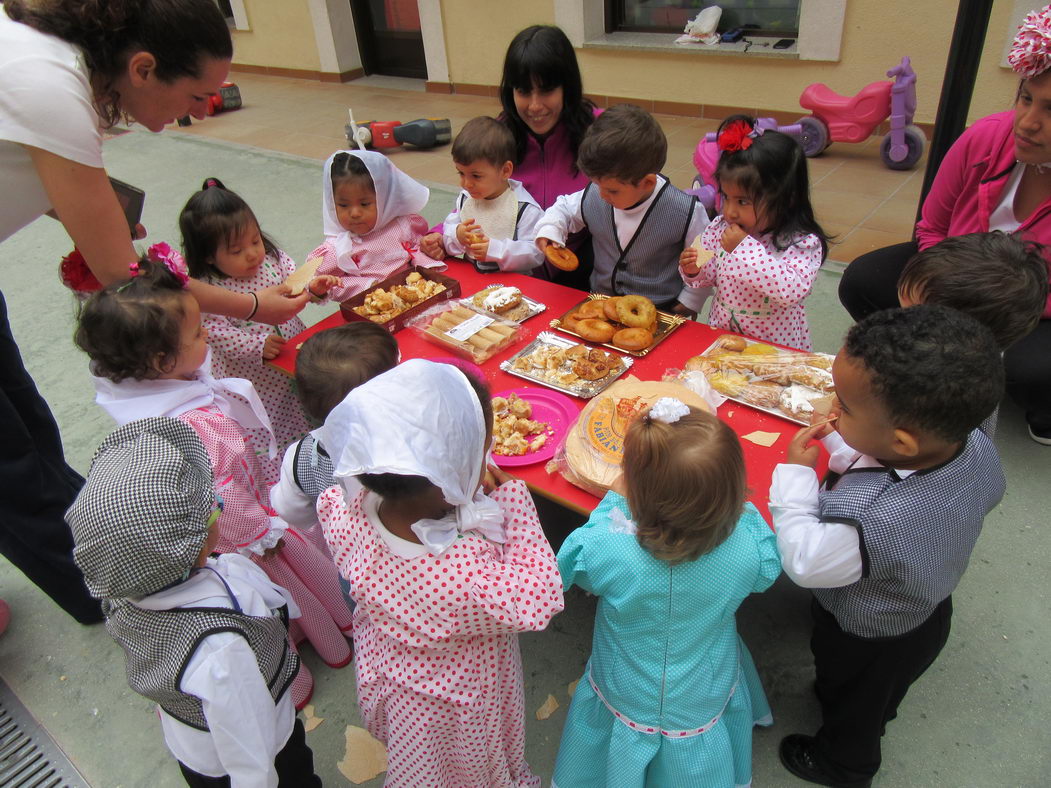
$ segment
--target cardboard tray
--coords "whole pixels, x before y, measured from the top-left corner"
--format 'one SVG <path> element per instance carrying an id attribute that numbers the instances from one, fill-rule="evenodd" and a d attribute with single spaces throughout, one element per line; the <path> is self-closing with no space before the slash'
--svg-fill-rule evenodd
<path id="1" fill-rule="evenodd" d="M 445 286 L 445 290 L 416 304 L 385 322 L 376 322 L 391 333 L 395 333 L 405 327 L 408 322 L 421 313 L 441 302 L 459 297 L 461 293 L 460 281 L 432 269 L 414 267 L 393 275 L 375 284 L 367 290 L 356 295 L 340 304 L 341 313 L 347 322 L 360 321 L 369 321 L 368 317 L 360 315 L 352 309 L 364 303 L 366 295 L 380 288 L 388 290 L 395 285 L 404 285 L 408 275 L 414 271 L 418 272 L 423 278 L 441 283 Z"/>
<path id="2" fill-rule="evenodd" d="M 686 321 L 686 317 L 657 310 L 657 323 L 652 344 L 641 350 L 633 351 L 618 347 L 610 343 L 601 343 L 602 346 L 618 353 L 625 353 L 638 357 L 645 356 L 676 329 Z M 550 322 L 550 327 L 579 338 L 583 341 L 594 345 L 598 344 L 584 338 L 578 334 L 563 326 L 564 319 L 589 301 L 596 300 L 602 301 L 607 299 L 611 296 L 592 293 L 585 299 L 577 303 L 560 317 Z"/>

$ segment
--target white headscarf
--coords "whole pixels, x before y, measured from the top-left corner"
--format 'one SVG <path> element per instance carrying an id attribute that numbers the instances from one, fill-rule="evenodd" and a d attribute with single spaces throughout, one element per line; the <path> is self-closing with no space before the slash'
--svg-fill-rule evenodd
<path id="1" fill-rule="evenodd" d="M 334 202 L 331 169 L 334 158 L 342 152 L 360 158 L 368 170 L 373 182 L 376 196 L 377 220 L 374 230 L 380 230 L 397 217 L 412 214 L 418 214 L 425 206 L 429 197 L 429 189 L 398 169 L 385 155 L 372 151 L 349 150 L 336 152 L 326 160 L 323 172 L 323 229 L 326 239 L 330 241 L 341 259 L 346 254 L 352 254 L 362 237 L 354 234 L 342 227 L 337 217 Z"/>
<path id="2" fill-rule="evenodd" d="M 503 515 L 499 505 L 478 490 L 478 479 L 486 453 L 484 417 L 478 397 L 462 371 L 450 365 L 414 358 L 352 390 L 327 418 L 322 429 L 322 442 L 334 462 L 334 475 L 341 480 L 368 472 L 423 476 L 440 488 L 446 501 L 455 507 L 454 512 L 441 520 L 425 519 L 413 524 L 412 529 L 432 554 L 439 555 L 465 531 L 474 530 L 494 541 L 504 542 Z"/>
<path id="3" fill-rule="evenodd" d="M 162 416 L 176 418 L 183 413 L 197 408 L 213 406 L 247 430 L 263 427 L 269 432 L 269 455 L 272 459 L 277 453 L 277 446 L 270 420 L 253 384 L 248 380 L 237 378 L 215 379 L 211 373 L 211 350 L 209 347 L 204 363 L 196 372 L 193 380 L 125 380 L 117 384 L 105 378 L 93 376 L 96 392 L 96 401 L 120 426 L 139 419 Z"/>

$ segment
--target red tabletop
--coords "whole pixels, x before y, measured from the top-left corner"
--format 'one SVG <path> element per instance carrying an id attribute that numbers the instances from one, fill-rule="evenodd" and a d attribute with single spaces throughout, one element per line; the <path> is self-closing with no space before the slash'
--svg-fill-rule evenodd
<path id="1" fill-rule="evenodd" d="M 526 295 L 546 305 L 548 310 L 522 323 L 523 332 L 520 340 L 481 366 L 492 391 L 528 387 L 529 382 L 499 369 L 500 362 L 516 353 L 542 331 L 550 330 L 549 321 L 560 316 L 585 296 L 581 291 L 523 275 L 503 273 L 482 275 L 467 263 L 450 260 L 448 274 L 461 282 L 464 297 L 496 282 L 517 287 Z M 768 494 L 773 469 L 783 458 L 789 439 L 800 428 L 794 422 L 728 400 L 718 411 L 718 415 L 741 437 L 756 430 L 781 434 L 772 447 L 764 447 L 746 440 L 742 443 L 752 501 L 769 521 Z M 641 380 L 660 380 L 668 369 L 681 369 L 685 361 L 707 349 L 718 336 L 727 333 L 693 321 L 687 321 L 645 356 L 636 358 L 627 373 Z M 589 514 L 598 503 L 594 496 L 569 483 L 559 474 L 548 474 L 541 463 L 507 469 L 513 475 L 523 479 L 533 491 L 582 514 Z M 451 351 L 425 340 L 415 330 L 406 328 L 395 334 L 403 359 L 448 357 Z M 294 370 L 296 348 L 311 335 L 345 323 L 338 311 L 287 342 L 272 365 L 291 375 Z M 588 401 L 573 397 L 573 401 L 582 409 Z"/>

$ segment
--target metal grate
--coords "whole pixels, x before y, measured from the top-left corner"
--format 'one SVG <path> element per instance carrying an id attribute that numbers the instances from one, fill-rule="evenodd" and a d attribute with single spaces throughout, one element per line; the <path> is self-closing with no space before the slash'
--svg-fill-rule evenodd
<path id="1" fill-rule="evenodd" d="M 47 732 L 31 715 L 6 684 L 0 681 L 0 786 L 7 788 L 91 788 Z"/>

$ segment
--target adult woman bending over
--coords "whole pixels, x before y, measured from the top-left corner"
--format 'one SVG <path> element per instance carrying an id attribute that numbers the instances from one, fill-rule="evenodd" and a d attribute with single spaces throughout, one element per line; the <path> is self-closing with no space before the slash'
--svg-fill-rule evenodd
<path id="1" fill-rule="evenodd" d="M 1019 30 L 1008 59 L 1021 78 L 1013 110 L 984 117 L 969 127 L 951 147 L 940 166 L 915 229 L 915 240 L 877 250 L 857 258 L 847 267 L 839 288 L 840 300 L 856 321 L 879 309 L 898 306 L 897 283 L 903 267 L 914 254 L 952 236 L 995 230 L 1020 233 L 1025 239 L 1051 246 L 1051 6 L 1030 13 Z M 1039 443 L 1051 446 L 1051 298 L 1036 329 L 1006 350 L 1007 391 L 1024 410 L 1030 436 Z"/>
<path id="2" fill-rule="evenodd" d="M 504 111 L 500 118 L 512 130 L 517 151 L 514 174 L 544 211 L 553 204 L 559 196 L 579 191 L 588 183 L 588 179 L 576 166 L 579 145 L 589 125 L 600 112 L 591 101 L 583 97 L 581 77 L 573 46 L 559 27 L 535 25 L 518 32 L 506 51 L 499 96 Z M 562 272 L 545 262 L 547 278 L 571 286 L 587 290 L 592 266 L 590 240 L 585 232 L 571 238 L 568 244 L 581 258 L 579 267 L 573 272 Z"/>
<path id="3" fill-rule="evenodd" d="M 124 214 L 106 175 L 101 154 L 102 131 L 125 117 L 155 132 L 187 113 L 203 118 L 209 96 L 216 93 L 226 76 L 232 56 L 232 41 L 225 21 L 212 0 L 6 0 L 0 12 L 0 176 L 5 187 L 0 198 L 0 242 L 52 208 L 98 279 L 105 284 L 127 276 L 129 264 L 138 259 Z M 0 427 L 5 437 L 0 453 L 0 551 L 74 618 L 85 623 L 102 620 L 97 603 L 89 595 L 71 558 L 72 541 L 63 517 L 84 480 L 65 463 L 56 423 L 25 369 L 8 324 L 6 305 L 0 296 Z M 190 288 L 205 311 L 272 322 L 284 321 L 302 308 L 306 297 L 287 299 L 275 288 L 254 294 L 238 294 L 194 281 Z"/>

